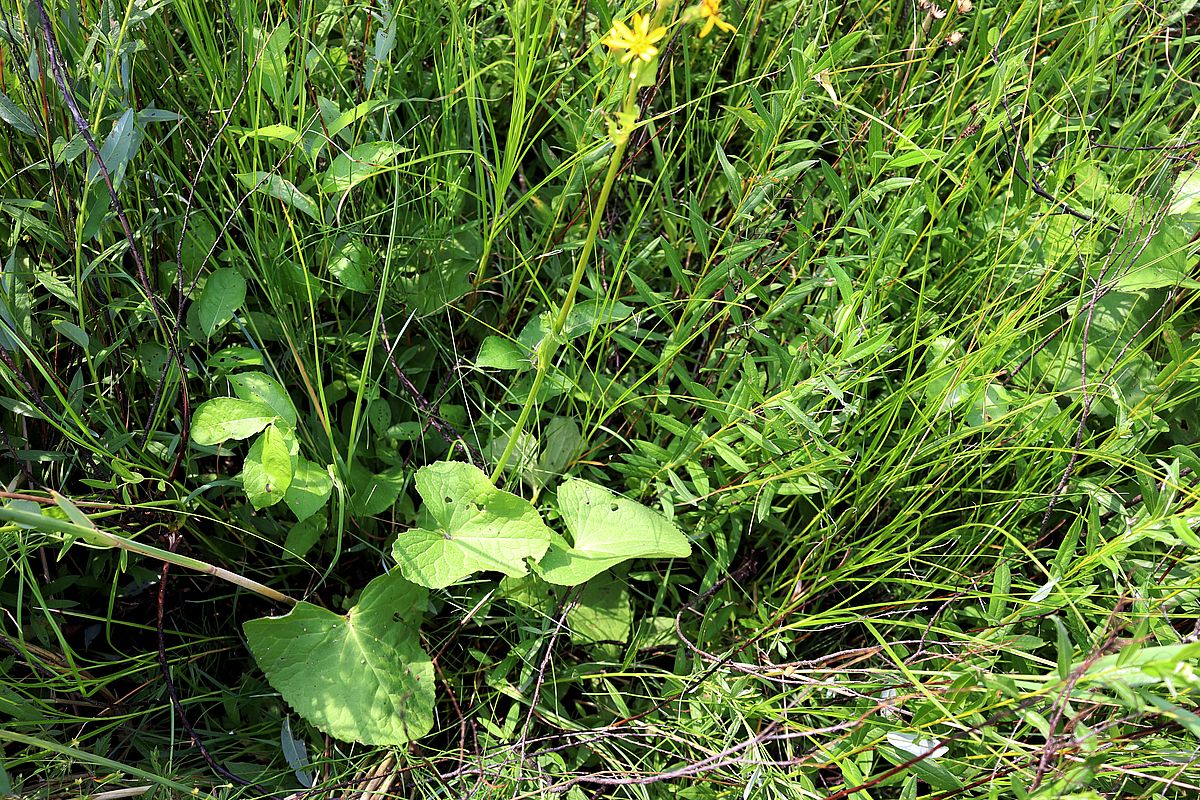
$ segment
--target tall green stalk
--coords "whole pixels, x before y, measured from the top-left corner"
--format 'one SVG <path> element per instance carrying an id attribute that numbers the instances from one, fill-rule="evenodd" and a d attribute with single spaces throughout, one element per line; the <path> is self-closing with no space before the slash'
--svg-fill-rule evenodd
<path id="1" fill-rule="evenodd" d="M 579 253 L 572 279 L 560 308 L 553 318 L 551 329 L 539 344 L 534 356 L 535 370 L 531 388 L 504 449 L 491 475 L 492 483 L 498 482 L 513 453 L 526 424 L 545 376 L 561 342 L 561 335 L 574 302 L 593 251 L 599 227 L 628 144 L 629 135 L 636 120 L 636 92 L 638 84 L 635 79 L 630 79 L 619 120 L 609 134 L 614 146 L 610 155 L 607 171 L 593 210 L 583 246 Z"/>

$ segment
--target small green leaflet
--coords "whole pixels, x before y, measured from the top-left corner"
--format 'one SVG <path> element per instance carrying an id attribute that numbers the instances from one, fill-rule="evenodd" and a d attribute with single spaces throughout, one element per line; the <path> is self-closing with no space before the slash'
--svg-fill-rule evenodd
<path id="1" fill-rule="evenodd" d="M 634 558 L 663 558 L 686 557 L 692 552 L 688 541 L 673 523 L 660 514 L 636 502 L 617 496 L 599 485 L 579 479 L 569 479 L 558 490 L 559 510 L 575 544 L 569 550 L 553 545 L 537 569 L 548 582 L 560 585 L 577 585 L 615 565 Z"/>
<path id="2" fill-rule="evenodd" d="M 270 407 L 261 403 L 232 398 L 217 398 L 202 403 L 196 410 L 192 419 L 191 441 L 198 445 L 216 445 L 231 439 L 245 439 L 257 433 L 279 417 L 276 411 Z"/>
<path id="3" fill-rule="evenodd" d="M 300 715 L 324 732 L 341 740 L 381 746 L 400 745 L 424 736 L 433 727 L 434 671 L 429 656 L 420 648 L 418 630 L 427 601 L 426 591 L 407 582 L 397 572 L 376 577 L 363 591 L 356 605 L 344 616 L 303 601 L 283 617 L 257 619 L 245 623 L 244 629 L 251 652 L 270 683 Z"/>
<path id="4" fill-rule="evenodd" d="M 428 588 L 443 588 L 479 571 L 498 571 L 514 578 L 527 574 L 525 558 L 540 559 L 555 536 L 543 523 L 538 513 L 526 500 L 496 488 L 482 471 L 472 465 L 458 462 L 439 462 L 421 468 L 415 475 L 415 485 L 425 504 L 421 515 L 422 526 L 400 533 L 393 547 L 393 555 L 406 578 Z"/>

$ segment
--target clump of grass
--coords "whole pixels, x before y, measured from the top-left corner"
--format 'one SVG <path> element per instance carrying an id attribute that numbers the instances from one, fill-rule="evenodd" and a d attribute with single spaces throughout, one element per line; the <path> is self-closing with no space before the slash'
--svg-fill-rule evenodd
<path id="1" fill-rule="evenodd" d="M 7 524 L 1 529 L 0 792 L 44 796 L 281 796 L 306 786 L 341 796 L 902 797 L 1192 797 L 1196 791 L 1196 483 L 1196 238 L 1200 223 L 1194 12 L 1129 3 L 844 4 L 834 9 L 793 2 L 591 8 L 556 2 L 260 5 L 179 0 L 167 5 L 44 2 L 0 16 L 0 433 Z M 282 609 L 211 576 L 17 524 L 36 510 L 106 530 L 341 613 L 389 563 L 392 540 L 419 521 L 411 473 L 438 459 L 471 460 L 551 513 L 561 476 L 583 477 L 662 510 L 691 538 L 692 558 L 632 564 L 568 593 L 531 581 L 476 579 L 434 592 L 421 644 L 433 657 L 439 692 L 434 732 L 403 751 L 337 742 L 296 716 L 263 678 L 246 648 L 240 623 Z M 238 445 L 190 446 L 192 412 L 249 369 L 273 376 L 298 410 L 295 450 L 331 473 L 330 502 L 305 520 L 247 502 Z M 646 60 L 617 42 L 635 12 L 669 27 Z M 697 36 L 713 12 L 737 29 Z"/>

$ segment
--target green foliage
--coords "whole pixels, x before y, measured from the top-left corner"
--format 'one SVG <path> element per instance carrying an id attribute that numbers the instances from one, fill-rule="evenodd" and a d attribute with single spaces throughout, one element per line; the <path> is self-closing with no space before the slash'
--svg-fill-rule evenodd
<path id="1" fill-rule="evenodd" d="M 425 735 L 433 726 L 434 669 L 428 655 L 421 649 L 417 632 L 427 603 L 425 591 L 395 574 L 384 574 L 368 583 L 357 603 L 343 616 L 304 602 L 299 603 L 286 616 L 253 620 L 244 624 L 247 643 L 271 683 L 298 712 L 322 730 L 340 739 L 382 745 L 402 744 Z"/>
<path id="2" fill-rule="evenodd" d="M 552 0 L 469 3 L 37 2 L 0 2 L 0 596 L 0 793 L 27 796 L 289 796 L 298 791 L 411 796 L 692 798 L 1195 797 L 1200 540 L 1197 533 L 1200 172 L 1195 4 L 1030 2 L 571 5 Z M 670 26 L 643 59 L 600 42 L 637 11 Z M 735 28 L 697 36 L 714 12 Z"/>

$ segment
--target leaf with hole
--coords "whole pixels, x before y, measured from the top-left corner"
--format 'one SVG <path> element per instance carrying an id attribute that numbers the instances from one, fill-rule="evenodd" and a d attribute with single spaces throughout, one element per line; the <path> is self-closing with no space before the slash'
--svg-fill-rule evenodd
<path id="1" fill-rule="evenodd" d="M 440 462 L 420 468 L 415 475 L 416 487 L 425 504 L 417 527 L 399 534 L 393 548 L 393 554 L 406 578 L 429 588 L 443 588 L 479 571 L 498 571 L 514 578 L 527 574 L 525 559 L 541 559 L 555 534 L 544 525 L 536 510 L 526 500 L 496 488 L 482 471 L 472 465 L 458 462 Z"/>
<path id="2" fill-rule="evenodd" d="M 251 447 L 247 455 L 243 469 L 243 489 L 255 508 L 260 510 L 275 504 L 282 500 L 292 484 L 294 471 L 291 454 L 283 435 L 275 425 L 269 425 Z"/>
<path id="3" fill-rule="evenodd" d="M 409 583 L 398 574 L 389 573 L 372 580 L 348 614 L 340 615 L 303 601 L 283 617 L 256 619 L 243 625 L 250 651 L 272 685 L 303 718 L 324 732 L 339 739 L 380 746 L 400 745 L 419 738 L 433 727 L 434 673 L 430 658 L 420 647 L 418 629 L 427 601 L 426 591 Z"/>
<path id="4" fill-rule="evenodd" d="M 577 585 L 613 566 L 633 558 L 676 558 L 690 556 L 691 548 L 686 538 L 672 522 L 657 512 L 637 502 L 615 495 L 599 485 L 580 479 L 569 479 L 558 490 L 559 510 L 573 538 L 573 546 L 566 550 L 554 544 L 538 566 L 539 571 L 548 582 L 560 585 Z"/>

